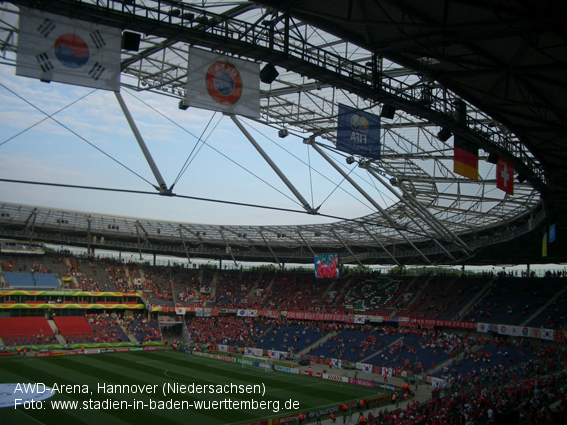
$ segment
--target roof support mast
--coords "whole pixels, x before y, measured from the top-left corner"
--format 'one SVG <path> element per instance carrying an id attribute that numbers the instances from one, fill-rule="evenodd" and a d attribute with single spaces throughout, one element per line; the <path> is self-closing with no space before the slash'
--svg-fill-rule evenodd
<path id="1" fill-rule="evenodd" d="M 364 265 L 356 255 L 350 248 L 346 242 L 332 229 L 331 228 L 331 233 L 339 240 L 344 247 L 346 249 L 347 249 L 359 265 L 363 268 L 365 267 Z"/>
<path id="2" fill-rule="evenodd" d="M 307 212 L 309 214 L 317 214 L 318 209 L 313 209 L 305 199 L 288 179 L 285 175 L 277 166 L 255 140 L 252 136 L 244 127 L 234 114 L 230 114 L 229 113 L 230 117 L 240 130 L 248 139 L 255 148 L 281 179 L 287 186 L 300 202 L 302 206 Z"/>
<path id="3" fill-rule="evenodd" d="M 183 235 L 182 229 L 182 225 L 180 224 L 178 229 L 179 233 L 182 243 L 187 259 L 190 264 L 191 262 L 191 260 L 188 248 L 187 247 L 184 236 Z"/>
<path id="4" fill-rule="evenodd" d="M 114 92 L 116 97 L 125 116 L 138 143 L 156 179 L 159 186 L 153 186 L 158 190 L 160 195 L 169 196 L 173 196 L 172 192 L 173 186 L 168 189 L 166 184 L 146 145 L 120 93 L 121 92 Z"/>
<path id="5" fill-rule="evenodd" d="M 424 208 L 419 208 L 422 206 L 417 202 L 416 202 L 412 194 L 410 193 L 399 183 L 398 186 L 405 196 L 401 196 L 369 165 L 367 164 L 363 167 L 402 202 L 416 214 L 422 218 L 433 230 L 443 238 L 448 238 L 462 249 L 465 254 L 469 255 L 469 250 L 467 245 L 456 235 L 448 229 L 432 214 Z M 455 258 L 447 252 L 445 248 L 440 245 L 445 252 L 454 260 Z M 433 238 L 434 241 L 438 242 Z"/>
<path id="6" fill-rule="evenodd" d="M 364 168 L 373 176 L 377 179 L 394 195 L 405 205 L 419 217 L 421 217 L 428 226 L 443 239 L 447 239 L 447 235 L 443 234 L 439 230 L 428 218 L 423 215 L 400 195 L 383 179 L 366 163 L 361 162 L 359 165 Z M 410 218 L 427 236 L 431 238 L 433 242 L 437 244 L 439 248 L 447 254 L 452 260 L 456 260 L 454 256 L 432 235 L 420 224 L 418 220 L 410 216 Z"/>
<path id="7" fill-rule="evenodd" d="M 390 215 L 368 194 L 343 170 L 327 155 L 322 150 L 314 141 L 314 136 L 304 139 L 304 143 L 309 144 L 317 152 L 340 174 L 380 212 L 388 222 L 398 233 L 428 264 L 432 264 L 430 260 L 403 234 L 399 228 L 400 227 Z"/>
<path id="8" fill-rule="evenodd" d="M 264 242 L 269 249 L 273 256 L 276 262 L 279 266 L 279 267 L 283 269 L 284 268 L 284 264 L 280 262 L 277 256 L 274 252 L 270 244 L 266 238 L 265 237 L 261 229 L 260 228 L 259 233 L 260 235 L 264 241 Z"/>
<path id="9" fill-rule="evenodd" d="M 235 267 L 238 267 L 238 264 L 233 254 L 232 249 L 232 248 L 226 238 L 223 231 L 221 230 L 223 229 L 221 225 L 221 229 L 219 232 L 226 246 L 226 249 L 227 251 L 230 255 L 234 263 Z"/>
<path id="10" fill-rule="evenodd" d="M 370 237 L 374 240 L 393 261 L 397 266 L 401 266 L 401 264 L 395 257 L 382 243 L 379 239 L 375 237 L 375 235 L 370 232 L 365 225 L 361 226 Z"/>

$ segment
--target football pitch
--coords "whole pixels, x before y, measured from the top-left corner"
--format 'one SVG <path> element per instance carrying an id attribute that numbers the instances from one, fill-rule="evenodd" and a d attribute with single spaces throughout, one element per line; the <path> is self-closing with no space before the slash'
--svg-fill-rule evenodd
<path id="1" fill-rule="evenodd" d="M 276 371 L 265 371 L 259 368 L 171 351 L 142 352 L 34 358 L 12 357 L 0 358 L 0 384 L 42 384 L 55 390 L 53 396 L 39 403 L 11 406 L 0 409 L 0 423 L 5 424 L 116 424 L 205 424 L 209 425 L 252 423 L 335 406 L 361 398 L 366 399 L 383 395 L 383 390 Z M 30 387 L 18 386 L 12 397 L 24 396 Z M 44 388 L 40 385 L 34 388 L 41 393 Z M 0 392 L 0 399 L 8 395 Z"/>

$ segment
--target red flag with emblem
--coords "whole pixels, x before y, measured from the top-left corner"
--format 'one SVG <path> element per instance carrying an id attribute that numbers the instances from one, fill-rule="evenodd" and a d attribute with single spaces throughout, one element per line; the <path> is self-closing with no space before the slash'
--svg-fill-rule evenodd
<path id="1" fill-rule="evenodd" d="M 515 194 L 514 193 L 514 168 L 513 164 L 503 158 L 499 157 L 497 162 L 496 173 L 497 188 L 498 188 L 511 195 Z"/>

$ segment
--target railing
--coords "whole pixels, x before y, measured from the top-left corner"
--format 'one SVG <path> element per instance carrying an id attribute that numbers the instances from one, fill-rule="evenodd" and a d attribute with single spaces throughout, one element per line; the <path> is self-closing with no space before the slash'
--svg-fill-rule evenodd
<path id="1" fill-rule="evenodd" d="M 369 64 L 349 60 L 332 51 L 321 48 L 295 36 L 289 25 L 290 17 L 285 17 L 278 22 L 254 24 L 187 4 L 163 0 L 131 3 L 114 1 L 82 0 L 54 2 L 62 5 L 81 4 L 86 8 L 96 8 L 106 16 L 112 13 L 122 18 L 131 29 L 149 31 L 148 24 L 153 21 L 152 34 L 163 37 L 175 35 L 177 40 L 240 54 L 244 53 L 258 60 L 268 60 L 277 58 L 290 69 L 300 67 L 305 74 L 367 98 L 393 102 L 400 108 L 412 114 L 422 116 L 439 125 L 445 125 L 465 133 L 484 149 L 495 149 L 508 155 L 520 171 L 526 171 L 532 174 L 540 192 L 548 183 L 545 170 L 523 146 L 518 138 L 506 132 L 496 130 L 485 123 L 493 120 L 476 110 L 472 116 L 468 107 L 465 119 L 459 119 L 459 109 L 464 102 L 453 93 L 429 80 L 426 74 L 407 82 L 391 77 L 380 71 L 377 57 Z M 36 2 L 25 0 L 13 0 L 15 4 L 34 6 Z M 164 81 L 155 79 L 155 86 L 164 87 Z M 136 70 L 132 68 L 130 74 L 136 75 Z"/>

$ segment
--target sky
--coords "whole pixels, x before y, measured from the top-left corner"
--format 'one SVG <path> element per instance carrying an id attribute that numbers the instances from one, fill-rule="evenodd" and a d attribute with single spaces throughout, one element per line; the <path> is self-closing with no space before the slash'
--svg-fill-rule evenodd
<path id="1" fill-rule="evenodd" d="M 0 179 L 7 179 L 154 192 L 155 178 L 120 108 L 114 92 L 56 83 L 44 83 L 31 78 L 16 76 L 14 67 L 0 64 Z M 139 93 L 122 88 L 121 94 L 167 185 L 176 181 L 173 192 L 179 195 L 245 203 L 303 211 L 296 198 L 229 118 L 209 111 L 193 108 L 183 111 L 178 108 L 178 99 L 153 93 Z M 263 225 L 276 224 L 307 224 L 329 222 L 333 219 L 302 214 L 151 195 L 145 195 L 0 182 L 0 201 L 4 202 L 101 214 L 190 223 Z M 321 206 L 320 213 L 346 218 L 359 217 L 373 212 L 366 202 L 313 150 L 303 143 L 302 138 L 291 135 L 284 139 L 277 137 L 277 130 L 241 117 L 247 129 L 312 206 Z M 354 169 L 353 174 L 362 186 L 386 206 L 395 199 L 371 182 L 362 170 Z M 343 157 L 335 156 L 337 162 L 349 172 Z"/>
<path id="2" fill-rule="evenodd" d="M 32 78 L 15 76 L 15 67 L 3 60 L 0 67 L 0 202 L 12 203 L 106 215 L 175 222 L 221 225 L 284 225 L 328 223 L 340 218 L 357 218 L 377 211 L 310 147 L 303 143 L 303 136 L 294 131 L 288 138 L 278 138 L 277 129 L 240 117 L 247 129 L 307 201 L 324 216 L 306 215 L 295 196 L 254 148 L 228 116 L 192 107 L 182 111 L 178 107 L 179 99 L 162 93 L 136 92 L 122 87 L 121 94 L 166 183 L 178 197 L 157 196 L 156 181 L 113 92 L 52 82 L 44 83 Z M 346 165 L 344 155 L 325 151 L 371 196 L 385 208 L 398 200 L 356 164 Z M 95 190 L 1 181 L 3 179 L 103 188 L 111 190 Z M 266 208 L 228 205 L 232 202 L 262 206 Z M 206 198 L 220 202 L 209 202 L 181 197 Z M 465 189 L 480 190 L 476 185 L 464 185 Z M 132 194 L 124 191 L 144 191 L 150 194 Z M 261 89 L 269 88 L 262 82 Z M 497 196 L 502 194 L 493 188 Z"/>

